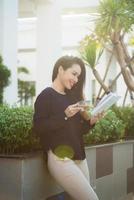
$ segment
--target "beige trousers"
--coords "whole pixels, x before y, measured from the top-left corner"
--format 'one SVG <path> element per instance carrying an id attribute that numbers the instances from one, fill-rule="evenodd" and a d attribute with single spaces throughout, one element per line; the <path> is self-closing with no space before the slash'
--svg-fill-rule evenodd
<path id="1" fill-rule="evenodd" d="M 99 200 L 96 194 L 92 188 L 90 184 L 89 175 L 89 173 L 86 158 L 85 160 L 75 161 L 74 161 L 70 159 L 64 160 L 60 160 L 59 156 L 58 158 L 51 150 L 48 153 L 48 169 L 53 178 L 55 179 L 58 184 L 62 186 L 65 191 L 74 199 L 77 200 Z"/>

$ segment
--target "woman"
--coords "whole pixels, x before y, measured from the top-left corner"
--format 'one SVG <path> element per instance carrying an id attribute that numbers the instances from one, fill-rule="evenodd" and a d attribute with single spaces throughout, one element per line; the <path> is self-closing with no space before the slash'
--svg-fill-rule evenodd
<path id="1" fill-rule="evenodd" d="M 44 151 L 47 153 L 47 163 L 50 174 L 54 177 L 58 184 L 62 186 L 67 193 L 75 200 L 98 200 L 97 196 L 90 185 L 89 174 L 87 163 L 85 156 L 84 146 L 82 138 L 82 135 L 88 132 L 91 127 L 92 127 L 99 117 L 95 117 L 89 120 L 89 116 L 82 110 L 86 108 L 79 104 L 79 101 L 83 100 L 83 89 L 85 78 L 85 68 L 84 64 L 82 60 L 76 57 L 68 56 L 63 56 L 56 62 L 53 70 L 52 81 L 52 87 L 48 87 L 41 92 L 37 98 L 35 103 L 34 124 L 35 131 L 39 133 Z"/>

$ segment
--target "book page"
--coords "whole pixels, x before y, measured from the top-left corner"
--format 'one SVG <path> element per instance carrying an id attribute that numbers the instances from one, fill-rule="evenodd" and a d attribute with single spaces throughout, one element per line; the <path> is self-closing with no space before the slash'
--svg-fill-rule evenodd
<path id="1" fill-rule="evenodd" d="M 97 114 L 102 112 L 108 109 L 109 108 L 119 100 L 120 96 L 119 96 L 114 93 L 110 92 L 109 94 L 104 96 L 93 109 L 91 112 L 91 116 L 97 115 Z"/>

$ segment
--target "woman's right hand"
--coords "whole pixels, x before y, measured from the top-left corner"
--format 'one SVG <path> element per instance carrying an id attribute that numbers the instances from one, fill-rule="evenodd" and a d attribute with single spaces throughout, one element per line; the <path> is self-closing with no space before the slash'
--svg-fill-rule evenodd
<path id="1" fill-rule="evenodd" d="M 78 105 L 80 104 L 77 103 L 75 104 L 70 105 L 64 110 L 66 111 L 64 111 L 68 119 L 69 118 L 73 116 L 80 111 L 81 111 L 82 107 Z"/>

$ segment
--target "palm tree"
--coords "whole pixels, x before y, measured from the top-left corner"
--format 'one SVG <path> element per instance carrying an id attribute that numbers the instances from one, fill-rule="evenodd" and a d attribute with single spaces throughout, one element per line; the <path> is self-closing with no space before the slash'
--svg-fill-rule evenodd
<path id="1" fill-rule="evenodd" d="M 127 45 L 125 42 L 125 38 L 128 33 L 133 30 L 134 20 L 134 0 L 129 1 L 129 0 L 104 0 L 100 2 L 99 12 L 99 16 L 96 23 L 96 33 L 100 40 L 107 46 L 107 44 L 111 44 L 114 48 L 114 54 L 119 64 L 122 76 L 123 76 L 125 83 L 133 101 L 134 83 L 134 56 L 133 56 L 129 54 Z"/>
<path id="2" fill-rule="evenodd" d="M 95 76 L 101 85 L 101 87 L 99 93 L 103 88 L 106 93 L 111 88 L 107 86 L 105 87 L 104 88 L 104 83 L 110 64 L 110 60 L 114 55 L 117 60 L 119 64 L 120 68 L 120 72 L 115 78 L 112 82 L 113 85 L 120 75 L 122 75 L 124 79 L 124 81 L 127 87 L 127 90 L 124 98 L 126 98 L 126 96 L 128 92 L 129 91 L 132 102 L 133 104 L 134 80 L 134 55 L 130 54 L 130 52 L 128 52 L 128 48 L 126 43 L 125 42 L 126 35 L 133 30 L 134 20 L 134 0 L 128 1 L 130 0 L 102 0 L 98 9 L 98 13 L 95 28 L 95 34 L 97 39 L 103 47 L 105 49 L 111 53 L 111 56 L 108 62 L 106 72 L 103 78 L 99 78 L 96 75 L 96 61 L 97 49 L 94 44 L 93 46 L 89 35 L 89 42 L 85 46 L 82 43 L 82 48 L 84 47 L 84 51 L 82 52 L 84 60 L 86 61 L 91 68 Z M 95 40 L 94 43 L 96 42 Z M 97 54 L 100 55 L 102 54 Z M 101 81 L 98 80 L 100 79 Z"/>

